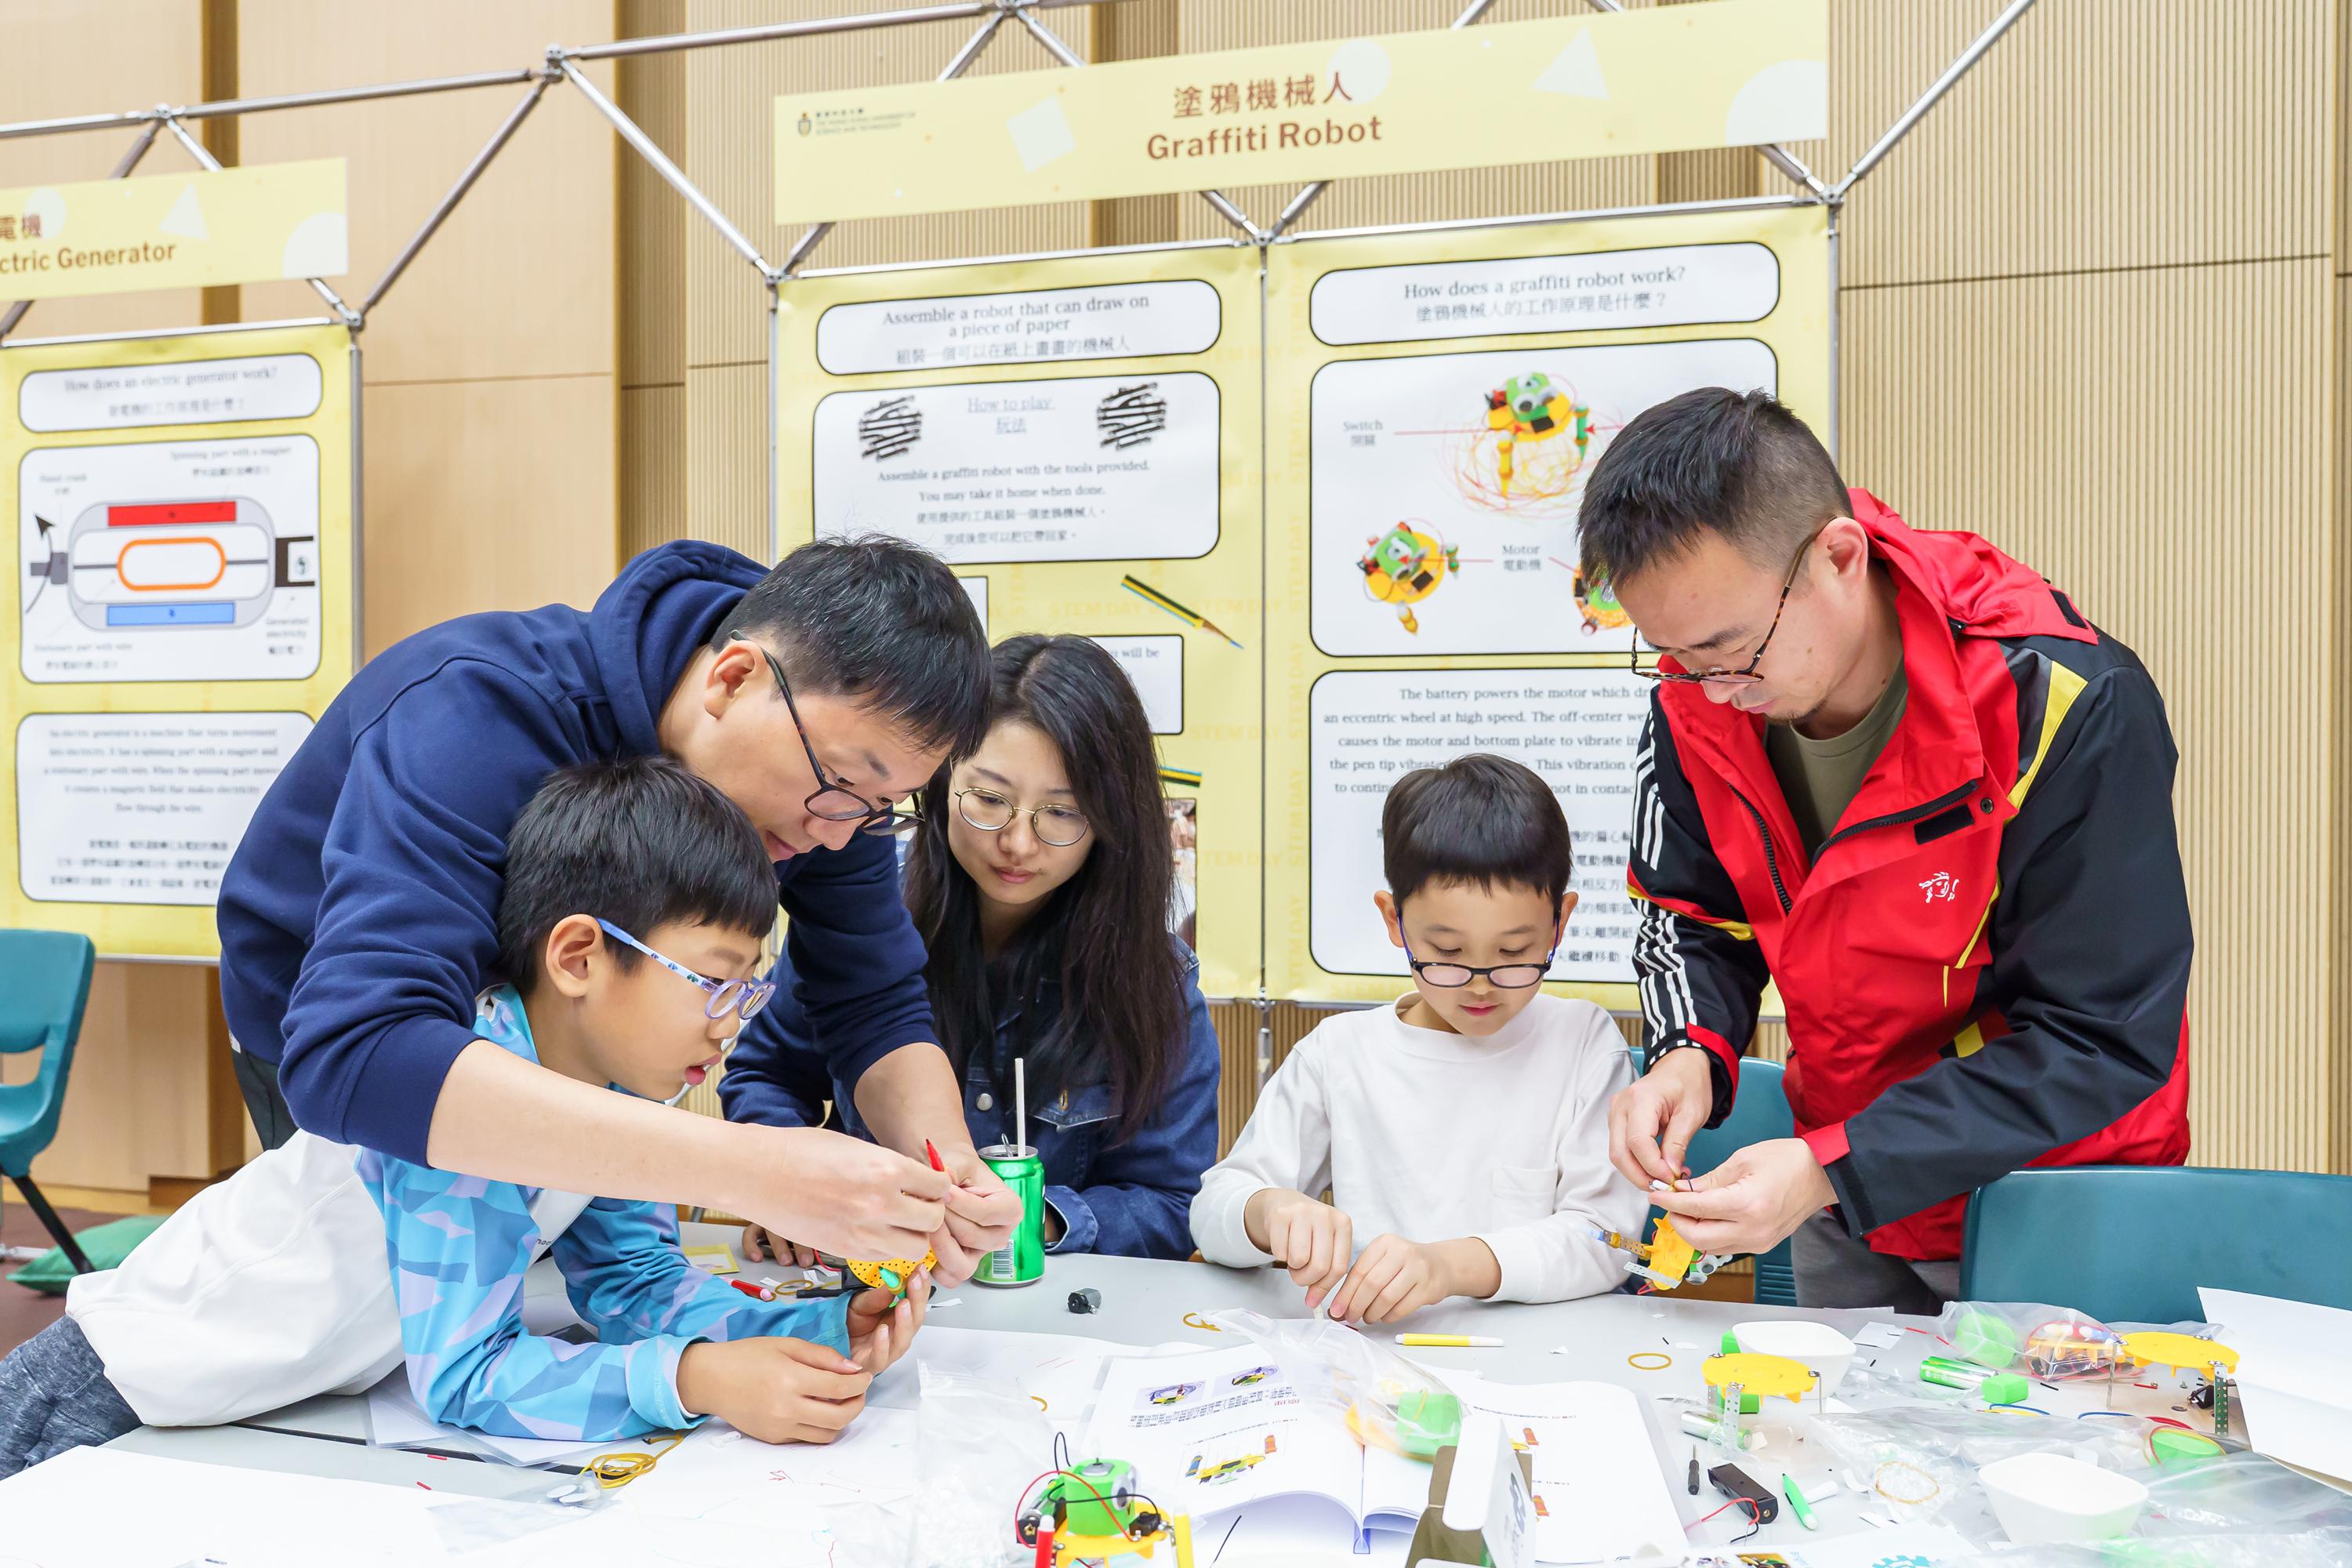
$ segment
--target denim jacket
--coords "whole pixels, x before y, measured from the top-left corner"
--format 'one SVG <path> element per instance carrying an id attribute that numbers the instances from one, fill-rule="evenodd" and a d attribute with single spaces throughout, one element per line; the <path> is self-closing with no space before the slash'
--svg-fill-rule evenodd
<path id="1" fill-rule="evenodd" d="M 1185 948 L 1183 988 L 1188 1016 L 1168 1096 L 1152 1120 L 1113 1146 L 1123 1112 L 1108 1082 L 1074 1087 L 1028 1109 L 1028 1137 L 1045 1163 L 1045 1199 L 1061 1220 L 1063 1237 L 1048 1251 L 1101 1253 L 1178 1259 L 1190 1256 L 1189 1208 L 1204 1172 L 1217 1158 L 1220 1047 L 1197 982 L 1198 960 Z M 819 1124 L 829 1098 L 838 1124 L 852 1134 L 871 1137 L 856 1110 L 851 1085 L 833 1080 L 813 1029 L 796 997 L 788 958 L 773 973 L 779 987 L 767 1010 L 781 1015 L 771 1025 L 740 1039 L 729 1058 L 719 1092 L 729 1119 L 785 1126 Z M 1009 1004 L 996 1021 L 993 1065 L 975 1058 L 967 1065 L 963 1092 L 968 1129 L 977 1147 L 1014 1141 L 1012 1059 L 1019 1038 L 1034 1038 L 1036 1030 L 1022 1026 L 1029 1008 Z M 1058 1006 L 1057 986 L 1050 985 L 1033 1004 L 1043 1010 Z"/>

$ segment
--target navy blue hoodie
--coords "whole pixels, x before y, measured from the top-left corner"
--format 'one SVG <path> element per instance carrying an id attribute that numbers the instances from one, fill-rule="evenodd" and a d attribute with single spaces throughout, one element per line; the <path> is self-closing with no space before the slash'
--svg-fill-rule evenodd
<path id="1" fill-rule="evenodd" d="M 278 1066 L 281 1090 L 304 1130 L 424 1164 L 433 1110 L 452 1062 L 473 1040 L 474 997 L 490 979 L 508 830 L 551 771 L 579 763 L 656 752 L 657 711 L 696 653 L 763 569 L 747 557 L 707 542 L 666 544 L 635 558 L 586 614 L 564 605 L 463 616 L 405 638 L 367 664 L 336 699 L 263 799 L 224 877 L 218 905 L 224 1011 L 239 1047 Z M 841 851 L 814 849 L 776 868 L 798 995 L 821 1026 L 835 1078 L 852 1084 L 881 1055 L 935 1036 L 922 976 L 923 950 L 900 900 L 893 843 L 861 834 Z M 761 1016 L 746 1037 L 773 1025 Z"/>

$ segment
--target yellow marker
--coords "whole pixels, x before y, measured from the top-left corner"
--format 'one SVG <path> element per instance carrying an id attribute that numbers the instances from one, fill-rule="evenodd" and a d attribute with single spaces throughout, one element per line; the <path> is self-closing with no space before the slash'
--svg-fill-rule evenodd
<path id="1" fill-rule="evenodd" d="M 1400 1333 L 1394 1337 L 1397 1343 L 1407 1346 L 1468 1348 L 1500 1348 L 1505 1342 L 1499 1338 L 1480 1336 L 1412 1333 Z"/>

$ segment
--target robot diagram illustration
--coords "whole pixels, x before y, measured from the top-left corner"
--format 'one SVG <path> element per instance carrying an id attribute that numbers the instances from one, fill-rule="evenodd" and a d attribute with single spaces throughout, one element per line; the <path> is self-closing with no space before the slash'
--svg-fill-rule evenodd
<path id="1" fill-rule="evenodd" d="M 1486 393 L 1483 421 L 1469 429 L 1456 449 L 1454 479 L 1465 500 L 1486 509 L 1538 517 L 1572 510 L 1580 478 L 1605 428 L 1572 391 L 1540 370 L 1529 369 Z"/>
<path id="2" fill-rule="evenodd" d="M 87 507 L 65 528 L 37 515 L 35 521 L 47 552 L 26 564 L 32 586 L 23 601 L 26 615 L 49 592 L 62 593 L 75 617 L 93 630 L 246 626 L 261 618 L 277 589 L 318 586 L 318 549 L 315 536 L 279 537 L 266 509 L 249 498 L 96 504 Z"/>
<path id="3" fill-rule="evenodd" d="M 1420 624 L 1412 607 L 1433 595 L 1449 575 L 1460 573 L 1459 550 L 1439 540 L 1431 524 L 1416 520 L 1398 522 L 1382 534 L 1368 537 L 1369 552 L 1357 563 L 1370 598 L 1393 606 L 1406 633 L 1418 633 Z"/>

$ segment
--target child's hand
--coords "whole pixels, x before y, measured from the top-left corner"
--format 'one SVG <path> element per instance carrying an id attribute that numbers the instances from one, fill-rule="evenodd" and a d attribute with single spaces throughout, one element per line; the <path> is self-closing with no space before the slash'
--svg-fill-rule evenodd
<path id="1" fill-rule="evenodd" d="M 772 1258 L 780 1263 L 787 1261 L 804 1268 L 814 1267 L 818 1263 L 818 1255 L 814 1248 L 776 1237 L 757 1223 L 747 1223 L 741 1237 L 742 1255 L 746 1262 Z"/>
<path id="2" fill-rule="evenodd" d="M 1390 1321 L 1461 1293 L 1455 1285 L 1448 1261 L 1439 1245 L 1412 1242 L 1393 1234 L 1383 1234 L 1367 1247 L 1333 1298 L 1330 1316 L 1342 1321 Z"/>
<path id="3" fill-rule="evenodd" d="M 688 1414 L 716 1415 L 751 1436 L 767 1443 L 831 1444 L 863 1408 L 873 1373 L 826 1346 L 793 1338 L 764 1336 L 724 1342 L 697 1342 L 682 1352 L 677 1373 L 678 1394 Z"/>
<path id="4" fill-rule="evenodd" d="M 904 1354 L 925 1320 L 932 1287 L 927 1271 L 918 1271 L 905 1297 L 893 1304 L 888 1291 L 880 1289 L 861 1290 L 848 1301 L 848 1338 L 853 1360 L 869 1374 L 879 1375 Z"/>
<path id="5" fill-rule="evenodd" d="M 1345 1212 L 1296 1192 L 1269 1188 L 1261 1212 L 1265 1238 L 1263 1248 L 1287 1269 L 1293 1280 L 1307 1289 L 1307 1303 L 1311 1310 L 1347 1273 L 1352 1256 L 1352 1221 Z"/>

